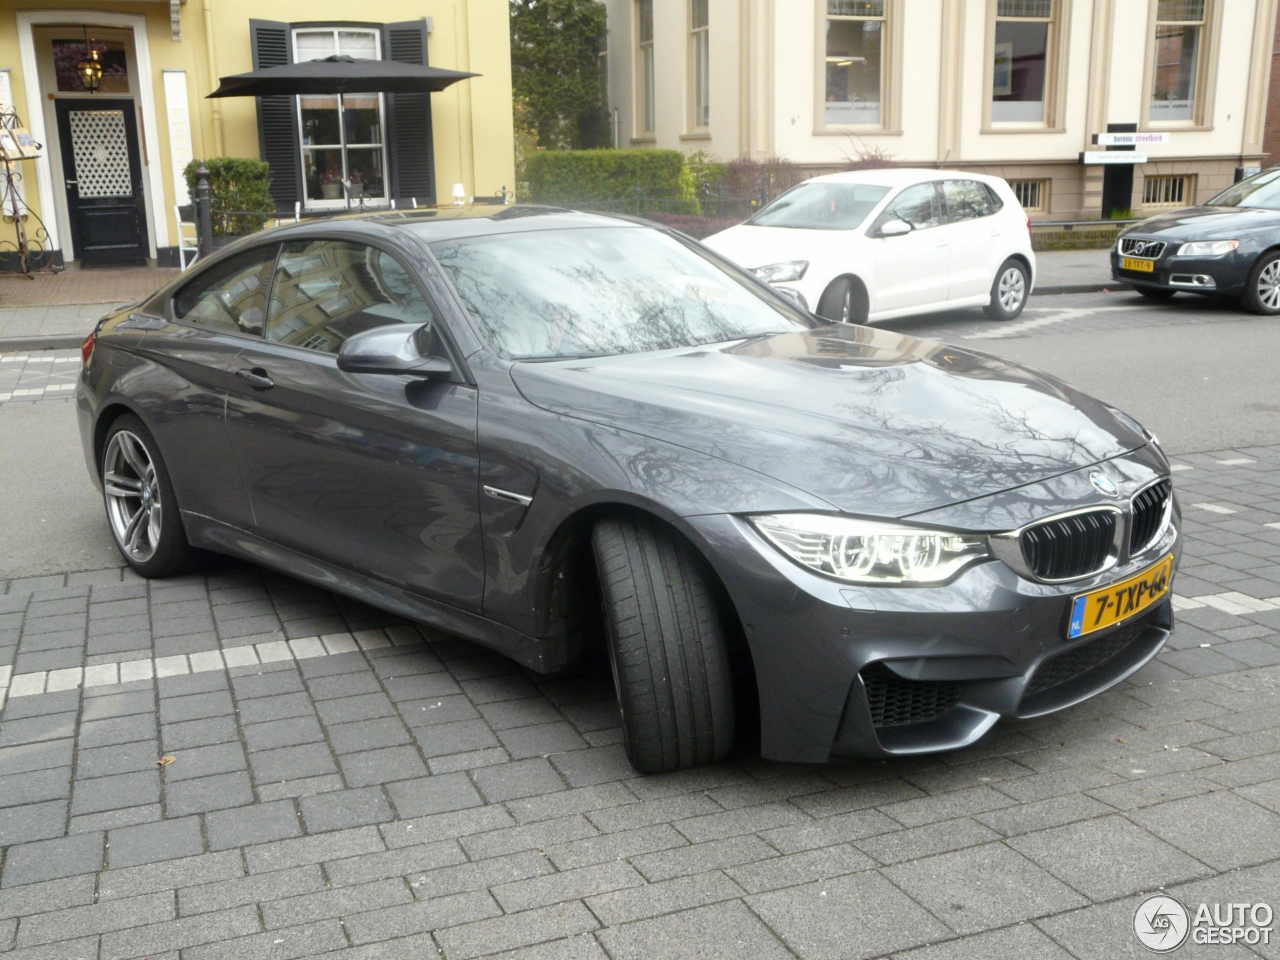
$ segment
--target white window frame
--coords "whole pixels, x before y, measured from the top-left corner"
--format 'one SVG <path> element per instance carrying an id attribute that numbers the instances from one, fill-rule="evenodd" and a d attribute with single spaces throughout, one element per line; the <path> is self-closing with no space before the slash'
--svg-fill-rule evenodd
<path id="1" fill-rule="evenodd" d="M 635 81 L 636 87 L 634 128 L 636 139 L 652 140 L 656 133 L 656 73 L 654 47 L 654 35 L 656 31 L 656 13 L 653 9 L 655 0 L 633 0 L 636 45 Z M 646 2 L 650 5 L 651 16 L 650 35 L 648 40 L 643 39 L 642 29 L 642 7 Z"/>
<path id="2" fill-rule="evenodd" d="M 710 41 L 709 27 L 710 21 L 710 0 L 688 0 L 689 49 L 690 121 L 689 127 L 691 131 L 704 132 L 710 127 Z M 706 22 L 700 26 L 694 20 L 695 7 L 700 1 L 707 13 Z"/>
<path id="3" fill-rule="evenodd" d="M 350 206 L 360 206 L 360 198 L 347 199 L 344 191 L 343 197 L 331 200 L 308 198 L 305 180 L 305 151 L 316 148 L 341 150 L 344 179 L 349 181 L 348 154 L 343 97 L 338 95 L 339 144 L 305 144 L 303 137 L 301 96 L 295 98 L 295 107 L 298 119 L 297 136 L 299 155 L 302 164 L 301 201 L 304 210 L 344 210 Z M 382 41 L 381 30 L 365 26 L 335 24 L 331 26 L 321 24 L 291 28 L 290 39 L 294 63 L 298 62 L 298 38 L 300 34 L 313 34 L 332 33 L 335 50 L 338 50 L 338 33 L 363 33 L 374 37 L 377 60 L 382 58 Z M 385 96 L 377 92 L 380 136 L 382 142 L 378 147 L 382 161 L 384 197 L 364 197 L 363 207 L 389 207 L 391 187 L 388 160 Z M 369 147 L 357 146 L 356 149 L 372 152 Z"/>

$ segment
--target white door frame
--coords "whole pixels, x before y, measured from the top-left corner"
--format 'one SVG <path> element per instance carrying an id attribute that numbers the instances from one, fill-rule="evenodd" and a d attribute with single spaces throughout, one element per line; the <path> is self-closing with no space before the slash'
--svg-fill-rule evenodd
<path id="1" fill-rule="evenodd" d="M 158 248 L 170 246 L 166 219 L 162 212 L 165 208 L 152 73 L 145 16 L 96 10 L 50 9 L 16 12 L 20 58 L 28 102 L 28 126 L 32 136 L 39 143 L 48 143 L 33 28 L 66 24 L 88 24 L 131 29 L 134 40 L 134 56 L 138 78 L 138 105 L 142 114 L 142 139 L 148 163 L 144 174 L 150 223 L 148 232 L 151 257 L 156 257 Z M 51 249 L 61 249 L 65 260 L 75 259 L 70 236 L 60 237 L 54 197 L 54 178 L 47 148 L 35 161 L 41 210 Z"/>

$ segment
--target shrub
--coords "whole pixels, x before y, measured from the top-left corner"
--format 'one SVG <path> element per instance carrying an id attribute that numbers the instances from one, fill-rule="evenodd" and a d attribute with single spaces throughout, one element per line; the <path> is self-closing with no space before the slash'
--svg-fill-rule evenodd
<path id="1" fill-rule="evenodd" d="M 540 151 L 525 158 L 531 201 L 547 203 L 569 203 L 593 200 L 619 200 L 632 196 L 639 190 L 649 197 L 680 197 L 688 188 L 688 182 L 681 183 L 684 155 L 676 150 L 628 150 Z"/>
<path id="2" fill-rule="evenodd" d="M 270 168 L 267 162 L 252 158 L 220 157 L 205 161 L 193 160 L 185 167 L 184 174 L 193 202 L 196 196 L 196 171 L 202 162 L 208 167 L 213 219 L 213 234 L 218 235 L 239 235 L 252 233 L 263 228 L 268 217 L 275 212 L 276 205 L 270 193 Z"/>
<path id="3" fill-rule="evenodd" d="M 758 198 L 767 203 L 807 178 L 803 168 L 793 162 L 781 157 L 768 157 L 761 160 L 742 158 L 732 160 L 725 164 L 721 183 L 726 196 Z"/>

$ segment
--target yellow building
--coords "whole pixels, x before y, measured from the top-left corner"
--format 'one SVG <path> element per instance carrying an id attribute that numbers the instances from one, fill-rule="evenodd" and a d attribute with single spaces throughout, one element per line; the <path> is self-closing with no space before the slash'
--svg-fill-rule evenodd
<path id="1" fill-rule="evenodd" d="M 457 183 L 468 197 L 491 195 L 514 186 L 513 132 L 507 0 L 383 0 L 367 12 L 340 0 L 152 0 L 141 2 L 0 0 L 0 102 L 13 109 L 42 149 L 39 158 L 21 161 L 20 194 L 47 231 L 47 247 L 63 261 L 150 261 L 177 266 L 177 206 L 189 202 L 182 170 L 192 157 L 261 157 L 272 165 L 272 192 L 280 211 L 314 213 L 346 209 L 349 196 L 363 199 L 365 207 L 450 202 Z M 436 94 L 303 97 L 206 99 L 222 76 L 335 54 L 418 63 L 479 74 Z M 90 93 L 76 69 L 90 50 L 103 66 L 100 86 Z M 376 12 L 377 21 L 353 17 Z"/>

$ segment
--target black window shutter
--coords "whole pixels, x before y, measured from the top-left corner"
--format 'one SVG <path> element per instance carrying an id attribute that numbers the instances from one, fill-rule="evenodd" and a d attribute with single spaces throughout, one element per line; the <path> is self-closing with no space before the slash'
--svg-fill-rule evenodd
<path id="1" fill-rule="evenodd" d="M 301 161 L 295 97 L 290 96 L 257 97 L 257 113 L 260 155 L 271 167 L 271 193 L 278 210 L 292 214 L 297 201 L 301 199 Z M 250 28 L 254 69 L 288 64 L 292 62 L 291 28 L 289 23 L 250 19 Z"/>
<path id="2" fill-rule="evenodd" d="M 436 198 L 431 106 L 429 93 L 387 94 L 387 137 L 392 195 L 400 206 L 416 198 L 420 204 L 435 204 Z M 428 64 L 428 34 L 425 20 L 384 24 L 383 30 L 383 59 L 405 63 Z"/>

